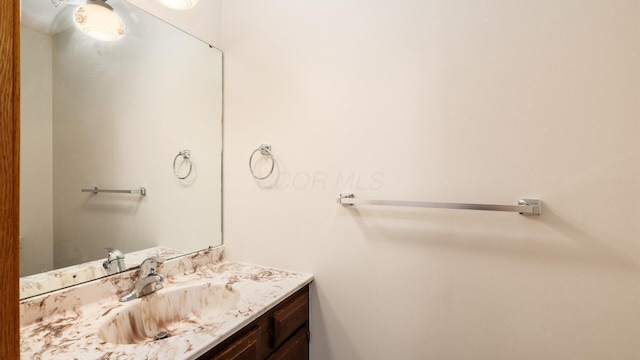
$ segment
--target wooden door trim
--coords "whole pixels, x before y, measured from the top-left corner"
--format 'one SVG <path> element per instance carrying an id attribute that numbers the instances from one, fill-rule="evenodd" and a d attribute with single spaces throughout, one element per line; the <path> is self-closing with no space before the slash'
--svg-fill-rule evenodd
<path id="1" fill-rule="evenodd" d="M 19 154 L 20 135 L 19 130 L 20 108 L 20 27 L 19 16 L 20 4 L 19 0 L 1 0 L 0 5 L 0 223 L 0 359 L 19 359 L 19 173 L 20 169 Z"/>

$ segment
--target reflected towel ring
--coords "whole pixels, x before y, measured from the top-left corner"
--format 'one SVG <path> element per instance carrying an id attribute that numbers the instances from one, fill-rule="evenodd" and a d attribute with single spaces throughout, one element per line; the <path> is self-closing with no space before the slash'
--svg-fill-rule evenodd
<path id="1" fill-rule="evenodd" d="M 251 174 L 255 179 L 259 180 L 263 180 L 269 177 L 273 172 L 275 164 L 275 160 L 273 155 L 271 152 L 271 144 L 261 144 L 258 148 L 253 151 L 250 157 L 249 162 L 249 167 Z M 256 175 L 252 166 L 252 162 L 254 155 L 259 151 L 261 155 L 265 155 L 270 157 L 272 162 L 270 170 L 265 176 L 261 177 Z"/>
<path id="2" fill-rule="evenodd" d="M 187 178 L 191 174 L 193 166 L 190 156 L 190 150 L 186 149 L 184 150 L 179 152 L 175 157 L 173 161 L 173 170 L 174 174 L 178 179 L 183 180 Z M 189 169 L 186 175 L 182 177 L 179 175 L 178 170 L 176 167 L 176 163 L 178 159 L 181 155 L 183 159 L 183 160 L 188 162 L 189 166 Z"/>

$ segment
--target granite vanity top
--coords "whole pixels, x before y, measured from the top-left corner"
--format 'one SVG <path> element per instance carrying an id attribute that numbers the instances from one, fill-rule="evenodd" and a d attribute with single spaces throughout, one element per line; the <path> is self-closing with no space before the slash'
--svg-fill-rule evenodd
<path id="1" fill-rule="evenodd" d="M 221 247 L 167 261 L 157 271 L 165 275 L 164 288 L 145 297 L 127 302 L 119 302 L 119 296 L 131 287 L 138 272 L 134 270 L 21 301 L 20 305 L 21 335 L 21 359 L 193 359 L 199 356 L 254 320 L 293 293 L 312 281 L 313 277 L 308 274 L 224 260 L 224 249 Z M 229 305 L 214 316 L 201 316 L 196 310 L 190 318 L 171 325 L 172 336 L 163 340 L 139 339 L 121 342 L 123 335 L 112 329 L 106 331 L 114 321 L 114 315 L 129 309 L 152 309 L 154 300 L 193 286 L 224 290 L 221 299 L 231 298 Z M 208 295 L 197 300 L 188 300 L 208 303 L 207 308 L 216 306 Z M 119 341 L 106 341 L 105 336 L 110 337 Z M 195 304 L 194 310 L 203 304 Z"/>

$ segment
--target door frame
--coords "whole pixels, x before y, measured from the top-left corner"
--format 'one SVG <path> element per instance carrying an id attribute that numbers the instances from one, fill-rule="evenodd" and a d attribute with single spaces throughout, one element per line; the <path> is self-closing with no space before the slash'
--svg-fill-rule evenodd
<path id="1" fill-rule="evenodd" d="M 19 359 L 20 340 L 19 323 L 19 218 L 20 128 L 20 0 L 1 0 L 0 5 L 0 222 L 0 359 Z"/>

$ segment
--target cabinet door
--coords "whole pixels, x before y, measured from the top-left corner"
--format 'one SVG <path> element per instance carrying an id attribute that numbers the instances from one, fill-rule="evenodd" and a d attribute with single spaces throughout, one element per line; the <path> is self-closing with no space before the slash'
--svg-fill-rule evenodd
<path id="1" fill-rule="evenodd" d="M 267 360 L 302 360 L 309 359 L 308 332 L 308 327 L 305 326 L 301 328 L 270 357 Z"/>
<path id="2" fill-rule="evenodd" d="M 257 346 L 259 333 L 258 329 L 254 329 L 228 346 L 223 350 L 211 358 L 211 360 L 257 360 Z"/>

